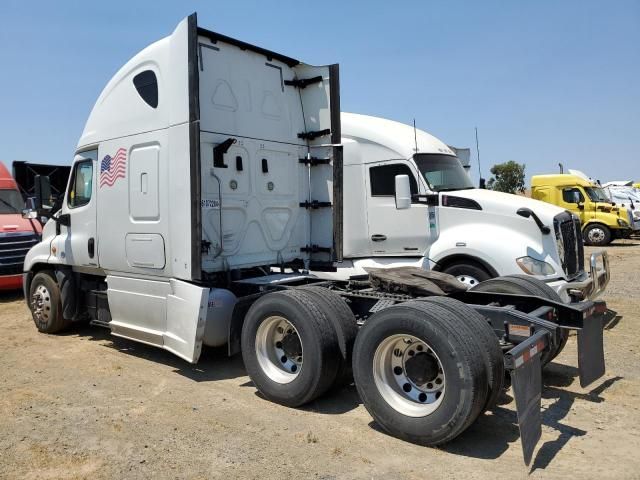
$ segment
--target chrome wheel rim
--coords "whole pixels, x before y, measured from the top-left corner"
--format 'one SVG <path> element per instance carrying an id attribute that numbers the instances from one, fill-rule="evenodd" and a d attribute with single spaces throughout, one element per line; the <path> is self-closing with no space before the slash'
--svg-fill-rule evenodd
<path id="1" fill-rule="evenodd" d="M 480 283 L 475 277 L 468 275 L 459 275 L 455 278 L 459 281 L 464 284 L 469 288 L 473 287 L 479 284 Z"/>
<path id="2" fill-rule="evenodd" d="M 395 410 L 404 415 L 412 417 L 423 417 L 432 414 L 441 404 L 445 395 L 445 377 L 441 362 L 436 354 L 426 342 L 414 336 L 397 334 L 386 338 L 379 344 L 374 355 L 373 364 L 374 381 L 378 390 L 386 402 Z"/>
<path id="3" fill-rule="evenodd" d="M 272 316 L 265 319 L 257 329 L 255 348 L 258 362 L 262 370 L 272 381 L 282 384 L 291 383 L 299 374 L 303 365 L 303 351 L 298 332 L 291 322 L 280 316 Z"/>
<path id="4" fill-rule="evenodd" d="M 598 243 L 604 240 L 605 236 L 605 235 L 604 231 L 600 228 L 594 228 L 589 231 L 588 236 L 590 242 L 594 243 Z"/>
<path id="5" fill-rule="evenodd" d="M 35 319 L 41 322 L 46 322 L 51 318 L 52 308 L 51 295 L 46 286 L 44 285 L 38 285 L 32 295 L 31 300 L 32 313 Z"/>

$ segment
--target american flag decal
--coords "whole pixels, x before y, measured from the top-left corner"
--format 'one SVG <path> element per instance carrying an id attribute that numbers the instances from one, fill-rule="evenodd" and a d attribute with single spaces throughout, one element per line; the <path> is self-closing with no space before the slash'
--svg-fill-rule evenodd
<path id="1" fill-rule="evenodd" d="M 101 187 L 105 186 L 110 187 L 120 178 L 125 178 L 126 174 L 126 149 L 120 147 L 113 157 L 106 155 L 101 162 L 100 173 L 100 179 L 99 186 Z"/>

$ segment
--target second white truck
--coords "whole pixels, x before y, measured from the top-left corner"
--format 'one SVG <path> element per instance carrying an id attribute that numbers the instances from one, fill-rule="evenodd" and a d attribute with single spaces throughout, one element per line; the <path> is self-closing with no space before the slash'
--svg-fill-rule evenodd
<path id="1" fill-rule="evenodd" d="M 320 277 L 339 279 L 365 274 L 367 268 L 375 267 L 414 266 L 451 274 L 470 287 L 488 279 L 504 275 L 523 274 L 543 281 L 555 289 L 565 301 L 575 298 L 595 298 L 606 286 L 609 277 L 606 252 L 592 253 L 585 271 L 583 245 L 578 218 L 558 207 L 522 196 L 475 188 L 452 150 L 444 143 L 426 132 L 398 122 L 371 116 L 343 112 L 341 116 L 342 140 L 344 151 L 344 232 L 343 261 L 335 264 L 335 272 L 317 272 Z M 400 208 L 396 200 L 395 178 L 399 174 L 407 177 L 412 201 Z"/>

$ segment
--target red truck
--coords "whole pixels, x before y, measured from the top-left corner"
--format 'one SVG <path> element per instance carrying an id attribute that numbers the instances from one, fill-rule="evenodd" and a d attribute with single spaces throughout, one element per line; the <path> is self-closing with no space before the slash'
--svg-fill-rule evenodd
<path id="1" fill-rule="evenodd" d="M 18 289 L 22 287 L 22 275 L 24 258 L 29 249 L 39 241 L 42 228 L 40 223 L 36 220 L 23 219 L 21 214 L 25 204 L 22 194 L 16 182 L 4 164 L 0 161 L 0 290 Z"/>

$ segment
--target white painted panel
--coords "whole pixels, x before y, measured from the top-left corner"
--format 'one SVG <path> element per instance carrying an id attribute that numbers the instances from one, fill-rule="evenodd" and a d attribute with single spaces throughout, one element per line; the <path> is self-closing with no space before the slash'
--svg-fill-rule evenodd
<path id="1" fill-rule="evenodd" d="M 159 200 L 159 153 L 160 147 L 157 143 L 151 145 L 137 146 L 130 152 L 129 179 L 129 210 L 130 216 L 133 222 L 147 221 L 156 221 L 160 219 Z"/>
<path id="2" fill-rule="evenodd" d="M 183 281 L 173 279 L 170 281 L 171 287 L 171 293 L 167 298 L 167 327 L 164 336 L 164 348 L 182 358 L 195 364 L 200 356 L 205 329 L 207 313 L 207 303 L 209 295 L 209 289 L 200 287 Z"/>
<path id="3" fill-rule="evenodd" d="M 147 344 L 161 347 L 194 364 L 200 356 L 206 321 L 209 289 L 178 280 L 159 281 L 117 276 L 107 276 L 107 293 L 112 319 L 110 323 L 112 334 Z"/>
<path id="4" fill-rule="evenodd" d="M 200 103 L 201 129 L 209 132 L 222 133 L 232 136 L 246 137 L 305 145 L 296 135 L 304 129 L 299 97 L 297 89 L 284 86 L 284 80 L 295 78 L 295 73 L 291 68 L 278 60 L 268 58 L 261 54 L 219 41 L 214 44 L 207 38 L 199 37 Z"/>
<path id="5" fill-rule="evenodd" d="M 127 261 L 130 266 L 157 269 L 162 269 L 165 265 L 165 253 L 164 240 L 162 236 L 158 234 L 127 234 L 125 243 L 126 247 L 126 253 Z"/>
<path id="6" fill-rule="evenodd" d="M 162 338 L 165 330 L 166 304 L 166 298 L 170 291 L 170 284 L 167 282 L 116 276 L 107 276 L 107 282 L 108 288 L 107 293 L 112 320 L 110 323 L 112 334 L 157 346 L 163 346 Z"/>
<path id="7" fill-rule="evenodd" d="M 210 243 L 208 252 L 203 255 L 203 268 L 207 271 L 219 270 L 227 267 L 236 268 L 247 266 L 272 264 L 301 257 L 300 249 L 308 243 L 309 213 L 298 205 L 308 199 L 308 171 L 298 160 L 305 155 L 306 148 L 296 145 L 239 138 L 224 156 L 225 168 L 213 167 L 213 148 L 228 137 L 202 131 L 201 136 L 202 182 L 202 211 L 203 241 Z M 262 159 L 267 161 L 268 171 L 263 172 Z M 241 157 L 242 169 L 238 169 L 237 157 Z"/>

